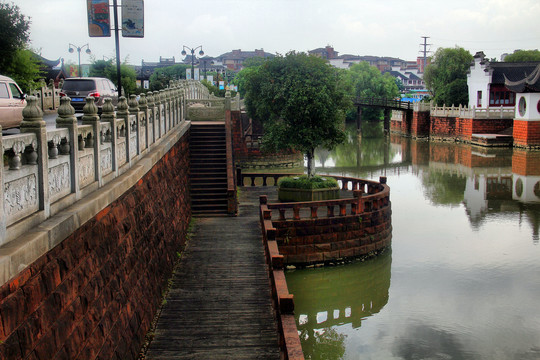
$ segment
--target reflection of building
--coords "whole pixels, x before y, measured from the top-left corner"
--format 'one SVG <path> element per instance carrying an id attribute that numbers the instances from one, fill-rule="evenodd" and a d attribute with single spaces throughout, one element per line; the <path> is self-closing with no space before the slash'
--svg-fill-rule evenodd
<path id="1" fill-rule="evenodd" d="M 391 272 L 391 253 L 387 252 L 374 259 L 364 262 L 358 262 L 341 266 L 299 270 L 287 273 L 287 284 L 290 292 L 294 294 L 295 300 L 295 311 L 303 349 L 305 354 L 315 354 L 317 346 L 314 333 L 321 329 L 327 329 L 333 326 L 345 324 L 351 324 L 354 329 L 360 327 L 363 319 L 380 312 L 388 302 Z"/>

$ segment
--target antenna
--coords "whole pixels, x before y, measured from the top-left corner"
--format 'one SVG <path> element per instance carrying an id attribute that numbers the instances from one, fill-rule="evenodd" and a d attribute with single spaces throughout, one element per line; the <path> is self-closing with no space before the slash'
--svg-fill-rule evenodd
<path id="1" fill-rule="evenodd" d="M 420 53 L 423 53 L 423 65 L 421 71 L 423 73 L 425 68 L 427 64 L 427 54 L 429 51 L 427 50 L 427 46 L 432 45 L 427 43 L 427 39 L 431 38 L 427 36 L 421 36 L 421 38 L 425 40 L 419 45 L 423 46 L 423 50 L 420 51 Z"/>

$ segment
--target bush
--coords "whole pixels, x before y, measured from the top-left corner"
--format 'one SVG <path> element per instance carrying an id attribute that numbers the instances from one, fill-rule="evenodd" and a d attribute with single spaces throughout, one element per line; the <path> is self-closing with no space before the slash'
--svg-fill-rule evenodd
<path id="1" fill-rule="evenodd" d="M 310 189 L 322 189 L 329 188 L 338 187 L 338 183 L 334 178 L 315 176 L 308 178 L 307 175 L 304 175 L 299 177 L 286 177 L 279 180 L 278 185 L 279 187 L 284 188 Z"/>

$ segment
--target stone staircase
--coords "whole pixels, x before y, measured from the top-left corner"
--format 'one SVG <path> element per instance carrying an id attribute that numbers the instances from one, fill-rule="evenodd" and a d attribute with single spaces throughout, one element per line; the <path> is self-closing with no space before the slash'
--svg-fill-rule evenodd
<path id="1" fill-rule="evenodd" d="M 227 203 L 227 173 L 226 142 L 225 127 L 224 123 L 214 122 L 203 122 L 197 123 L 193 122 L 191 126 L 190 135 L 190 161 L 191 206 L 193 216 L 226 216 L 228 208 Z"/>

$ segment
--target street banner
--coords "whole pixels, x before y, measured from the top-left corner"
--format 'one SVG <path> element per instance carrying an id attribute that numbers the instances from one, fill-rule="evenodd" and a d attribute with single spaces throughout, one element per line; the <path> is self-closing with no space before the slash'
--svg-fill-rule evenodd
<path id="1" fill-rule="evenodd" d="M 111 37 L 110 21 L 109 0 L 87 0 L 88 25 L 89 35 L 91 37 Z"/>
<path id="2" fill-rule="evenodd" d="M 187 80 L 191 80 L 191 69 L 186 69 L 186 78 Z"/>
<path id="3" fill-rule="evenodd" d="M 135 37 L 140 38 L 144 37 L 144 0 L 122 0 L 122 37 Z"/>
<path id="4" fill-rule="evenodd" d="M 194 68 L 194 80 L 200 81 L 198 80 L 200 80 L 200 75 L 199 68 Z"/>
<path id="5" fill-rule="evenodd" d="M 219 90 L 224 90 L 225 88 L 225 82 L 223 81 L 219 81 Z"/>
<path id="6" fill-rule="evenodd" d="M 209 84 L 214 84 L 213 75 L 207 75 L 207 81 L 211 83 Z"/>

